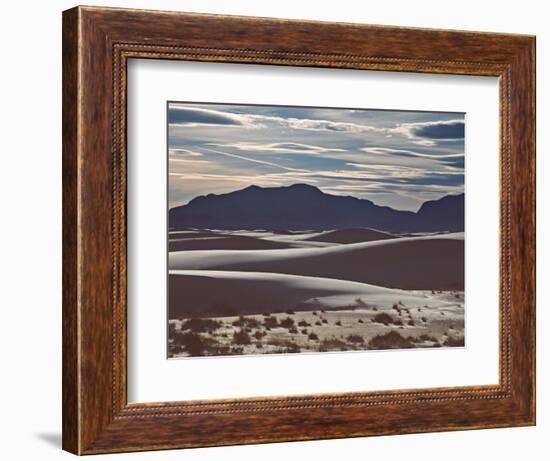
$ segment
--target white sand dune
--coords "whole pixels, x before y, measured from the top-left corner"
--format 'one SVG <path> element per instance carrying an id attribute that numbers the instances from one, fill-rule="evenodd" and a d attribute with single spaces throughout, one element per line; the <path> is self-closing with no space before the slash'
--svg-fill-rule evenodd
<path id="1" fill-rule="evenodd" d="M 409 307 L 424 307 L 437 308 L 455 305 L 427 294 L 413 293 L 397 289 L 391 289 L 358 282 L 292 275 L 251 272 L 170 270 L 170 288 L 169 292 L 170 318 L 206 316 L 240 315 L 279 312 L 289 309 L 300 311 L 325 308 L 330 309 L 347 309 L 355 307 L 367 308 L 377 306 L 389 308 L 394 304 L 400 302 Z"/>
<path id="2" fill-rule="evenodd" d="M 268 231 L 229 231 L 207 230 L 197 231 L 189 230 L 187 231 L 170 231 L 168 236 L 169 240 L 169 251 L 200 250 L 245 250 L 268 249 L 301 248 L 309 248 L 330 246 L 335 244 L 319 241 L 308 241 L 307 237 L 319 235 L 321 233 L 283 234 L 279 234 Z"/>
<path id="3" fill-rule="evenodd" d="M 389 233 L 367 228 L 351 228 L 347 229 L 341 229 L 323 232 L 317 235 L 308 237 L 304 240 L 310 241 L 336 243 L 345 244 L 383 240 L 396 238 L 399 237 Z"/>
<path id="4" fill-rule="evenodd" d="M 424 290 L 462 290 L 464 286 L 464 233 L 399 238 L 317 248 L 299 248 L 268 250 L 206 250 L 169 252 L 169 269 L 174 270 L 201 270 L 263 272 L 309 276 L 361 282 L 385 287 Z"/>
<path id="5" fill-rule="evenodd" d="M 169 251 L 198 250 L 249 250 L 272 249 L 281 249 L 294 247 L 293 243 L 288 243 L 280 241 L 271 241 L 267 239 L 237 235 L 227 235 L 229 236 L 220 235 L 219 237 L 214 234 L 213 236 L 195 238 L 169 239 Z"/>

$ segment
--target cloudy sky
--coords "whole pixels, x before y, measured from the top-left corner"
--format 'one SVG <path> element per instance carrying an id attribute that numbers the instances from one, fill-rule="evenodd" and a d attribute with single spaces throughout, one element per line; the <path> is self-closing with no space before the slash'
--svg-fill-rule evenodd
<path id="1" fill-rule="evenodd" d="M 169 208 L 183 204 L 199 195 L 228 192 L 254 185 L 269 187 L 304 183 L 316 186 L 326 193 L 366 198 L 377 204 L 415 211 L 425 201 L 464 191 L 464 113 L 452 113 L 368 110 L 274 106 L 207 104 L 171 102 L 168 107 Z"/>

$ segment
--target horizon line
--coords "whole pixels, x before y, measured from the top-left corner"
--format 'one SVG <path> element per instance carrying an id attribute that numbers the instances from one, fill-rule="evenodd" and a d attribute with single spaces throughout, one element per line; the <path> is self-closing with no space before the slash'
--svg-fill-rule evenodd
<path id="1" fill-rule="evenodd" d="M 465 191 L 458 193 L 450 193 L 444 194 L 438 198 L 427 200 L 422 202 L 416 211 L 405 209 L 400 209 L 394 208 L 388 205 L 381 205 L 370 199 L 363 198 L 352 195 L 343 195 L 324 192 L 321 188 L 305 183 L 294 183 L 286 186 L 270 186 L 266 187 L 253 184 L 247 186 L 240 189 L 236 189 L 228 192 L 220 193 L 212 193 L 197 195 L 185 203 L 178 205 L 172 207 L 168 206 L 168 211 L 187 205 L 197 198 L 202 197 L 206 197 L 210 195 L 220 196 L 242 191 L 254 187 L 260 189 L 277 189 L 288 188 L 296 186 L 307 186 L 316 189 L 322 193 L 322 194 L 339 197 L 345 197 L 354 198 L 358 200 L 366 200 L 381 208 L 389 208 L 395 211 L 410 212 L 416 214 L 422 207 L 427 202 L 437 201 L 449 196 L 456 196 L 465 195 Z"/>

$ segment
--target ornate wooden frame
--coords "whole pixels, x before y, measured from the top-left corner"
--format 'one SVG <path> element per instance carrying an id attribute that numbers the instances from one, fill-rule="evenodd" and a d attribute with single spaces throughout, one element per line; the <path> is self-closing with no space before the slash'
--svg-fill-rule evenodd
<path id="1" fill-rule="evenodd" d="M 63 13 L 63 447 L 70 452 L 83 454 L 421 432 L 529 425 L 535 424 L 535 39 L 527 36 L 345 24 L 86 7 L 77 7 Z M 126 167 L 126 63 L 132 58 L 207 61 L 498 76 L 500 81 L 501 238 L 500 321 L 500 383 L 495 386 L 459 387 L 402 391 L 143 404 L 128 404 L 126 397 Z"/>

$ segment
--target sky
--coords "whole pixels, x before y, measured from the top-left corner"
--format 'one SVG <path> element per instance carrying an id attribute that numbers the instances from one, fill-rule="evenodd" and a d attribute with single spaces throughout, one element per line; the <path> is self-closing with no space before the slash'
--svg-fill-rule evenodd
<path id="1" fill-rule="evenodd" d="M 301 183 L 312 185 L 329 194 L 354 196 L 397 209 L 416 211 L 424 201 L 464 192 L 464 113 L 455 113 L 273 106 L 213 104 L 170 102 L 168 106 L 168 148 L 169 208 L 187 203 L 196 196 L 231 192 L 250 186 L 275 187 Z"/>

